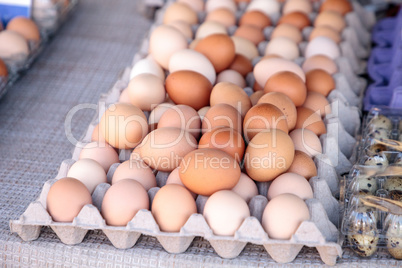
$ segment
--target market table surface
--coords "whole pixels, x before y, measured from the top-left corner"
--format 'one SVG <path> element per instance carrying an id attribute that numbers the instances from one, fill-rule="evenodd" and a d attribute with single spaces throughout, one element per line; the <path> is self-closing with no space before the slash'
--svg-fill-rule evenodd
<path id="1" fill-rule="evenodd" d="M 70 158 L 74 145 L 68 141 L 65 133 L 64 122 L 67 114 L 71 108 L 82 103 L 96 103 L 101 93 L 107 92 L 118 78 L 119 73 L 126 67 L 130 65 L 133 57 L 147 33 L 152 22 L 140 14 L 139 1 L 125 0 L 81 0 L 76 10 L 39 57 L 32 67 L 8 92 L 0 101 L 0 266 L 41 267 L 45 266 L 82 267 L 172 267 L 220 267 L 280 266 L 266 252 L 263 247 L 249 244 L 236 259 L 221 259 L 214 251 L 207 241 L 196 237 L 188 250 L 182 254 L 169 254 L 164 250 L 156 239 L 148 236 L 142 236 L 133 248 L 125 250 L 115 249 L 101 231 L 90 231 L 81 244 L 71 246 L 61 243 L 51 228 L 43 228 L 40 236 L 36 241 L 25 242 L 9 231 L 9 220 L 18 218 L 32 201 L 38 196 L 45 181 L 54 178 L 62 160 Z M 385 252 L 380 251 L 374 259 L 359 259 L 347 250 L 342 259 L 338 260 L 338 266 L 349 267 L 353 266 L 400 267 L 400 262 L 389 258 Z M 293 262 L 281 266 L 324 266 L 316 250 L 305 247 Z M 94 115 L 94 111 L 86 110 L 74 115 L 72 133 L 77 139 L 83 134 Z"/>

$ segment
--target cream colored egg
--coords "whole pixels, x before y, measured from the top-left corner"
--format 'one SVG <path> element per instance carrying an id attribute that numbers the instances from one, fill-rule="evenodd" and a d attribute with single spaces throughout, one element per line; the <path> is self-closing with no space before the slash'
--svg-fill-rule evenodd
<path id="1" fill-rule="evenodd" d="M 216 9 L 222 8 L 226 8 L 230 10 L 233 13 L 235 13 L 237 9 L 236 3 L 232 0 L 207 0 L 205 7 L 206 12 L 208 13 Z"/>
<path id="2" fill-rule="evenodd" d="M 258 56 L 259 55 L 257 47 L 249 40 L 238 36 L 231 36 L 232 39 L 235 45 L 235 53 L 238 54 L 245 56 L 247 59 L 251 60 Z"/>
<path id="3" fill-rule="evenodd" d="M 279 176 L 270 184 L 267 195 L 268 199 L 270 200 L 281 194 L 288 193 L 293 194 L 299 197 L 304 200 L 313 198 L 313 192 L 312 188 L 306 178 L 302 177 L 302 176 L 295 173 L 284 173 Z"/>
<path id="4" fill-rule="evenodd" d="M 129 97 L 131 104 L 132 104 L 144 111 L 150 111 L 156 106 L 164 101 L 166 93 L 164 85 L 163 80 L 152 74 L 147 73 L 143 73 L 134 77 L 129 83 L 127 88 Z"/>
<path id="5" fill-rule="evenodd" d="M 341 52 L 339 46 L 331 39 L 327 37 L 321 36 L 319 36 L 309 42 L 306 48 L 305 53 L 305 58 L 309 58 L 316 55 L 324 55 L 332 59 L 335 59 L 341 56 Z"/>
<path id="6" fill-rule="evenodd" d="M 162 80 L 165 80 L 165 74 L 161 66 L 150 56 L 146 57 L 147 58 L 142 59 L 135 63 L 135 64 L 131 70 L 130 75 L 130 80 L 134 78 L 136 76 L 140 74 L 147 73 L 153 74 L 158 77 Z"/>
<path id="7" fill-rule="evenodd" d="M 97 161 L 104 169 L 107 173 L 109 169 L 112 164 L 120 162 L 119 161 L 119 157 L 116 151 L 113 147 L 108 144 L 104 142 L 93 142 L 86 144 L 82 149 L 79 156 L 79 159 L 89 158 L 94 160 Z"/>
<path id="8" fill-rule="evenodd" d="M 255 11 L 253 10 L 259 11 L 263 13 L 269 17 L 275 14 L 279 14 L 280 12 L 280 3 L 275 0 L 254 0 L 250 2 L 246 10 L 249 11 Z"/>
<path id="9" fill-rule="evenodd" d="M 126 161 L 125 161 L 118 166 L 114 172 L 112 180 L 112 184 L 115 184 L 120 181 L 126 179 L 132 179 L 138 181 L 145 189 L 147 191 L 153 187 L 157 187 L 155 176 L 151 169 L 144 161 L 140 160 L 131 159 Z"/>
<path id="10" fill-rule="evenodd" d="M 215 21 L 205 21 L 205 22 L 201 24 L 198 28 L 196 32 L 195 39 L 201 39 L 213 34 L 227 34 L 227 31 L 225 25 Z"/>
<path id="11" fill-rule="evenodd" d="M 302 12 L 308 15 L 312 12 L 312 3 L 308 0 L 290 0 L 286 1 L 283 7 L 282 13 L 285 14 L 286 14 L 297 11 Z"/>
<path id="12" fill-rule="evenodd" d="M 67 177 L 71 177 L 77 179 L 83 183 L 88 189 L 91 194 L 92 194 L 98 184 L 105 183 L 107 182 L 106 172 L 100 164 L 96 161 L 92 159 L 87 158 L 85 159 L 81 159 L 74 163 L 70 168 L 67 174 Z"/>
<path id="13" fill-rule="evenodd" d="M 243 76 L 238 72 L 234 70 L 227 69 L 227 70 L 222 71 L 217 77 L 217 83 L 222 82 L 230 82 L 235 84 L 242 88 L 246 87 L 246 82 Z"/>
<path id="14" fill-rule="evenodd" d="M 285 59 L 279 58 L 267 58 L 261 60 L 255 65 L 253 73 L 257 83 L 261 86 L 264 87 L 268 79 L 273 75 L 279 72 L 285 71 L 289 71 L 294 73 L 297 75 L 305 82 L 305 75 L 303 71 L 300 66 L 293 62 Z"/>
<path id="15" fill-rule="evenodd" d="M 236 186 L 232 188 L 232 191 L 239 195 L 241 197 L 248 203 L 254 196 L 258 195 L 258 189 L 256 184 L 247 174 L 243 173 L 241 173 L 239 181 L 236 185 Z"/>
<path id="16" fill-rule="evenodd" d="M 196 12 L 200 12 L 204 10 L 204 7 L 205 5 L 203 0 L 177 0 L 177 2 L 186 4 Z"/>
<path id="17" fill-rule="evenodd" d="M 265 50 L 265 55 L 277 55 L 281 57 L 289 60 L 293 60 L 299 57 L 300 54 L 299 51 L 298 45 L 292 40 L 286 37 L 276 37 L 276 38 L 269 41 L 267 46 Z"/>
<path id="18" fill-rule="evenodd" d="M 212 230 L 215 235 L 228 236 L 234 236 L 235 233 L 239 228 L 245 219 L 250 216 L 250 212 L 246 202 L 244 199 L 234 192 L 229 190 L 222 190 L 215 193 L 209 197 L 205 205 L 204 209 L 203 214 L 208 224 Z"/>
<path id="19" fill-rule="evenodd" d="M 175 53 L 174 53 L 170 59 L 169 64 L 169 69 L 170 73 L 172 73 L 181 70 L 189 70 L 197 72 L 205 76 L 211 83 L 211 84 L 215 84 L 216 79 L 216 75 L 215 70 L 212 64 L 207 57 L 200 53 L 196 51 L 189 49 L 184 49 Z"/>
<path id="20" fill-rule="evenodd" d="M 24 37 L 21 35 L 13 31 L 8 30 L 4 30 L 0 32 L 0 58 L 6 59 L 11 58 L 19 60 L 25 60 L 29 54 L 29 49 L 28 44 Z"/>
<path id="21" fill-rule="evenodd" d="M 164 25 L 160 25 L 151 33 L 149 45 L 151 54 L 157 63 L 165 69 L 169 69 L 169 61 L 171 56 L 176 52 L 187 48 L 188 44 L 185 36 L 178 30 L 171 26 Z"/>
<path id="22" fill-rule="evenodd" d="M 148 123 L 152 130 L 156 128 L 156 126 L 164 112 L 170 108 L 174 106 L 174 104 L 168 103 L 161 103 L 154 108 L 150 114 L 148 119 Z"/>

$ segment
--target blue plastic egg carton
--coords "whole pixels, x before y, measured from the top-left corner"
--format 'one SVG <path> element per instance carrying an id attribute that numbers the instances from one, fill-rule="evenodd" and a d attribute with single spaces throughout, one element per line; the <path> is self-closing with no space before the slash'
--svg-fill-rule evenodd
<path id="1" fill-rule="evenodd" d="M 398 108 L 402 107 L 402 10 L 401 8 L 397 15 L 398 16 L 383 19 L 374 26 L 372 32 L 372 40 L 375 47 L 372 50 L 372 52 L 368 62 L 368 73 L 373 82 L 367 89 L 364 101 L 364 110 L 370 110 L 374 105 L 390 106 L 388 107 Z"/>

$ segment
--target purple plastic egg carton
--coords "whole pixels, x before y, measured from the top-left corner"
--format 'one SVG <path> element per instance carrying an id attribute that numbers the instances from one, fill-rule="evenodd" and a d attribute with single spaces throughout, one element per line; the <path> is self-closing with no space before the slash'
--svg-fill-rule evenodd
<path id="1" fill-rule="evenodd" d="M 379 105 L 393 107 L 402 107 L 402 22 L 402 8 L 395 17 L 390 18 L 386 18 L 380 21 L 373 27 L 372 34 L 372 40 L 375 46 L 368 61 L 367 70 L 370 77 L 373 81 L 371 85 L 367 88 L 364 100 L 364 110 L 370 110 L 374 105 Z"/>

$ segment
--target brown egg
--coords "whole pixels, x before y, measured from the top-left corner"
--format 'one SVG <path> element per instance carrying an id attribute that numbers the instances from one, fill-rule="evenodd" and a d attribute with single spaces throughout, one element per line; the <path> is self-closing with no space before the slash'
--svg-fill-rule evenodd
<path id="1" fill-rule="evenodd" d="M 307 58 L 304 62 L 302 66 L 303 70 L 306 74 L 312 70 L 316 69 L 320 69 L 324 70 L 330 74 L 330 75 L 334 74 L 338 72 L 338 68 L 335 62 L 330 58 L 324 55 L 314 55 L 314 56 Z"/>
<path id="2" fill-rule="evenodd" d="M 243 75 L 244 77 L 249 73 L 253 71 L 253 67 L 251 61 L 247 58 L 244 56 L 240 54 L 235 54 L 235 57 L 233 61 L 229 67 L 228 68 L 236 71 Z"/>
<path id="3" fill-rule="evenodd" d="M 166 90 L 172 100 L 177 104 L 184 104 L 189 106 L 197 110 L 205 106 L 209 105 L 210 94 L 212 89 L 212 85 L 210 81 L 204 76 L 199 73 L 193 71 L 187 70 L 183 70 L 181 71 L 177 71 L 172 73 L 167 76 L 165 84 Z"/>
<path id="4" fill-rule="evenodd" d="M 282 12 L 284 14 L 291 13 L 289 12 L 299 11 L 304 13 L 308 15 L 309 14 L 312 12 L 312 4 L 310 0 L 290 0 L 286 1 L 283 7 Z"/>
<path id="5" fill-rule="evenodd" d="M 306 129 L 310 130 L 316 134 L 318 136 L 319 136 L 326 133 L 326 127 L 319 114 L 308 108 L 302 107 L 298 107 L 297 110 L 297 120 L 295 128 L 298 129 Z"/>
<path id="6" fill-rule="evenodd" d="M 306 85 L 308 92 L 316 92 L 321 94 L 325 96 L 326 97 L 334 88 L 335 90 L 335 82 L 333 78 L 329 73 L 324 70 L 320 69 L 314 69 L 306 73 Z"/>
<path id="7" fill-rule="evenodd" d="M 292 40 L 297 43 L 300 43 L 303 39 L 303 37 L 301 31 L 295 26 L 291 24 L 287 24 L 283 23 L 275 27 L 271 35 L 271 40 L 278 37 L 286 37 Z"/>
<path id="8" fill-rule="evenodd" d="M 336 31 L 332 28 L 328 26 L 318 26 L 320 27 L 315 27 L 311 33 L 310 32 L 309 41 L 310 41 L 317 37 L 322 36 L 327 37 L 331 39 L 336 43 L 339 44 L 341 41 L 341 37 L 340 33 Z"/>
<path id="9" fill-rule="evenodd" d="M 244 118 L 243 124 L 243 128 L 244 134 L 246 141 L 250 141 L 257 133 L 271 129 L 279 129 L 288 134 L 288 127 L 285 115 L 281 111 L 281 110 L 274 105 L 266 103 L 261 103 L 254 106 L 248 111 Z"/>
<path id="10" fill-rule="evenodd" d="M 291 138 L 283 131 L 276 129 L 271 129 L 271 130 L 260 132 L 251 140 L 247 147 L 245 155 L 244 163 L 247 174 L 254 180 L 263 182 L 264 181 L 270 181 L 286 171 L 292 164 L 294 157 L 294 146 Z"/>
<path id="11" fill-rule="evenodd" d="M 234 34 L 234 36 L 238 36 L 247 39 L 257 45 L 265 39 L 263 32 L 258 28 L 252 25 L 247 25 L 247 24 L 238 27 Z"/>
<path id="12" fill-rule="evenodd" d="M 0 59 L 0 78 L 7 79 L 8 75 L 8 72 L 7 67 L 4 62 L 4 61 Z"/>
<path id="13" fill-rule="evenodd" d="M 144 113 L 140 109 L 133 105 L 121 103 L 111 104 L 102 117 L 99 125 L 101 134 L 109 144 L 114 147 L 120 149 L 126 149 L 133 148 L 139 144 L 148 132 L 148 124 Z"/>
<path id="14" fill-rule="evenodd" d="M 123 179 L 117 183 L 113 184 L 106 192 L 103 199 L 101 209 L 101 213 L 105 220 L 107 225 L 112 226 L 125 226 L 132 220 L 139 210 L 144 209 L 149 210 L 149 200 L 147 192 L 144 188 L 138 181 L 130 179 Z"/>
<path id="15" fill-rule="evenodd" d="M 227 27 L 228 27 L 232 26 L 236 24 L 236 18 L 234 14 L 229 9 L 225 8 L 218 8 L 208 13 L 205 19 L 205 21 L 213 21 L 218 22 Z"/>
<path id="16" fill-rule="evenodd" d="M 158 129 L 165 128 L 177 128 L 188 131 L 190 133 L 197 139 L 199 138 L 200 134 L 201 125 L 201 121 L 198 114 L 196 110 L 189 106 L 185 105 L 177 105 L 170 108 L 164 112 L 160 119 L 158 123 Z"/>
<path id="17" fill-rule="evenodd" d="M 236 85 L 229 82 L 222 82 L 215 85 L 212 90 L 210 99 L 210 103 L 212 107 L 217 104 L 221 103 L 225 103 L 230 105 L 237 109 L 242 116 L 243 117 L 251 107 L 251 102 L 247 94 L 243 89 Z"/>
<path id="18" fill-rule="evenodd" d="M 131 179 L 135 180 L 141 184 L 144 188 L 147 191 L 153 187 L 157 187 L 155 176 L 151 168 L 147 165 L 142 160 L 134 159 L 129 160 L 125 161 L 118 166 L 113 174 L 112 183 L 113 185 L 120 181 L 126 179 Z"/>
<path id="19" fill-rule="evenodd" d="M 197 207 L 194 199 L 191 193 L 184 187 L 180 185 L 176 184 L 167 184 L 160 189 L 156 194 L 153 201 L 151 209 L 153 215 L 159 227 L 162 232 L 179 232 L 180 230 L 185 224 L 191 215 L 197 213 Z"/>
<path id="20" fill-rule="evenodd" d="M 331 113 L 331 108 L 329 103 L 325 96 L 320 93 L 310 91 L 307 93 L 307 97 L 305 102 L 302 106 L 308 108 L 318 113 L 323 117 L 326 115 Z"/>
<path id="21" fill-rule="evenodd" d="M 198 145 L 196 140 L 193 135 L 184 130 L 177 128 L 161 128 L 153 131 L 146 136 L 140 146 L 140 155 L 144 162 L 150 167 L 159 171 L 169 172 L 178 167 L 183 157 L 191 151 L 196 149 Z"/>
<path id="22" fill-rule="evenodd" d="M 245 144 L 242 135 L 238 132 L 228 127 L 217 127 L 212 130 L 208 132 L 204 133 L 199 142 L 198 149 L 208 148 L 212 148 L 219 149 L 227 153 L 233 157 L 236 161 L 240 163 L 243 158 L 245 148 Z"/>
<path id="23" fill-rule="evenodd" d="M 260 90 L 255 92 L 250 96 L 250 100 L 252 104 L 252 106 L 255 106 L 263 95 L 266 94 L 262 91 L 264 90 Z"/>
<path id="24" fill-rule="evenodd" d="M 322 153 L 322 146 L 319 138 L 313 131 L 306 129 L 294 129 L 289 135 L 294 143 L 295 149 L 303 152 L 309 156 L 309 157 L 313 157 Z"/>
<path id="25" fill-rule="evenodd" d="M 92 198 L 90 193 L 87 187 L 80 181 L 74 178 L 67 177 L 58 180 L 51 186 L 46 199 L 46 204 L 47 210 L 51 216 L 53 221 L 58 222 L 72 222 L 79 213 L 84 206 L 88 204 L 92 204 Z"/>
<path id="26" fill-rule="evenodd" d="M 203 54 L 210 60 L 214 67 L 216 72 L 220 72 L 228 67 L 233 61 L 235 57 L 235 47 L 234 43 L 231 38 L 227 35 L 223 34 L 213 34 L 206 37 L 199 41 L 195 48 L 195 50 Z"/>
<path id="27" fill-rule="evenodd" d="M 179 170 L 180 179 L 187 188 L 194 193 L 206 196 L 209 196 L 220 190 L 231 190 L 239 181 L 241 172 L 240 167 L 235 159 L 224 151 L 217 149 L 206 148 L 204 149 L 198 149 L 187 154 L 183 159 L 180 165 Z"/>
<path id="28" fill-rule="evenodd" d="M 217 127 L 222 126 L 230 127 L 240 133 L 242 133 L 242 119 L 241 115 L 237 110 L 237 109 L 228 104 L 222 103 L 215 105 L 208 110 L 204 117 L 202 121 L 202 133 L 208 132 Z"/>
<path id="29" fill-rule="evenodd" d="M 182 3 L 177 3 L 177 2 L 169 5 L 165 11 L 163 19 L 163 24 L 167 24 L 173 21 L 180 20 L 186 22 L 190 24 L 197 24 L 198 22 L 198 17 L 196 12 L 190 7 L 186 4 Z"/>
<path id="30" fill-rule="evenodd" d="M 94 142 L 94 141 L 105 142 L 105 140 L 101 133 L 99 131 L 99 124 L 97 124 L 94 128 L 94 129 L 91 136 L 91 141 Z"/>
<path id="31" fill-rule="evenodd" d="M 261 86 L 256 82 L 255 82 L 253 86 L 253 91 L 255 92 L 259 92 L 260 91 L 264 92 L 264 88 Z"/>
<path id="32" fill-rule="evenodd" d="M 252 25 L 262 30 L 266 27 L 271 25 L 271 21 L 269 17 L 260 11 L 254 10 L 253 11 L 249 11 L 244 13 L 240 19 L 239 22 L 239 26 L 246 25 Z"/>
<path id="33" fill-rule="evenodd" d="M 258 104 L 265 103 L 271 104 L 274 105 L 285 115 L 287 122 L 288 129 L 291 130 L 295 127 L 297 119 L 297 114 L 296 107 L 291 99 L 286 95 L 280 92 L 271 92 L 265 94 L 259 99 Z"/>
<path id="34" fill-rule="evenodd" d="M 103 142 L 99 142 L 95 141 L 87 144 L 82 149 L 79 156 L 79 159 L 83 159 L 87 158 L 92 159 L 98 162 L 104 169 L 106 173 L 107 173 L 111 165 L 115 163 L 119 163 L 119 157 L 116 151 L 113 147 L 108 144 Z"/>
<path id="35" fill-rule="evenodd" d="M 12 31 L 16 32 L 23 36 L 27 41 L 40 41 L 40 33 L 38 27 L 33 20 L 29 19 L 25 17 L 20 16 L 12 19 L 7 25 L 6 29 Z"/>
<path id="36" fill-rule="evenodd" d="M 346 23 L 344 19 L 339 13 L 332 11 L 326 11 L 319 13 L 315 20 L 314 25 L 315 27 L 326 26 L 332 28 L 336 31 L 340 33 L 346 27 Z"/>
<path id="37" fill-rule="evenodd" d="M 283 93 L 289 97 L 293 101 L 296 106 L 301 106 L 304 102 L 306 98 L 307 92 L 306 86 L 301 78 L 297 75 L 292 72 L 284 71 L 285 72 L 280 72 L 273 75 L 269 78 L 264 87 L 264 93 L 273 92 L 279 92 Z"/>
<path id="38" fill-rule="evenodd" d="M 148 118 L 148 122 L 150 131 L 151 131 L 157 128 L 157 125 L 160 119 L 164 112 L 165 112 L 170 108 L 174 106 L 174 104 L 166 102 L 165 102 L 161 104 L 160 104 L 153 109 L 150 114 Z"/>
<path id="39" fill-rule="evenodd" d="M 304 177 L 308 180 L 313 177 L 318 175 L 317 174 L 317 170 L 316 166 L 314 162 L 311 158 L 310 156 L 303 152 L 298 150 L 295 150 L 295 154 L 294 159 L 291 166 L 289 168 L 287 172 L 295 173 L 300 175 Z"/>
<path id="40" fill-rule="evenodd" d="M 288 14 L 284 15 L 279 19 L 278 24 L 278 25 L 285 24 L 290 24 L 296 27 L 300 30 L 310 25 L 310 21 L 309 18 L 306 14 L 302 12 L 296 11 L 297 12 L 286 13 Z"/>
<path id="41" fill-rule="evenodd" d="M 172 26 L 173 27 L 182 33 L 185 37 L 189 39 L 193 39 L 193 32 L 190 24 L 184 21 L 176 20 L 177 21 L 172 21 L 167 24 L 168 26 Z"/>
<path id="42" fill-rule="evenodd" d="M 352 11 L 353 9 L 352 5 L 351 4 L 348 0 L 326 0 L 321 4 L 320 8 L 320 12 L 327 11 L 332 11 L 337 12 L 343 16 Z"/>

